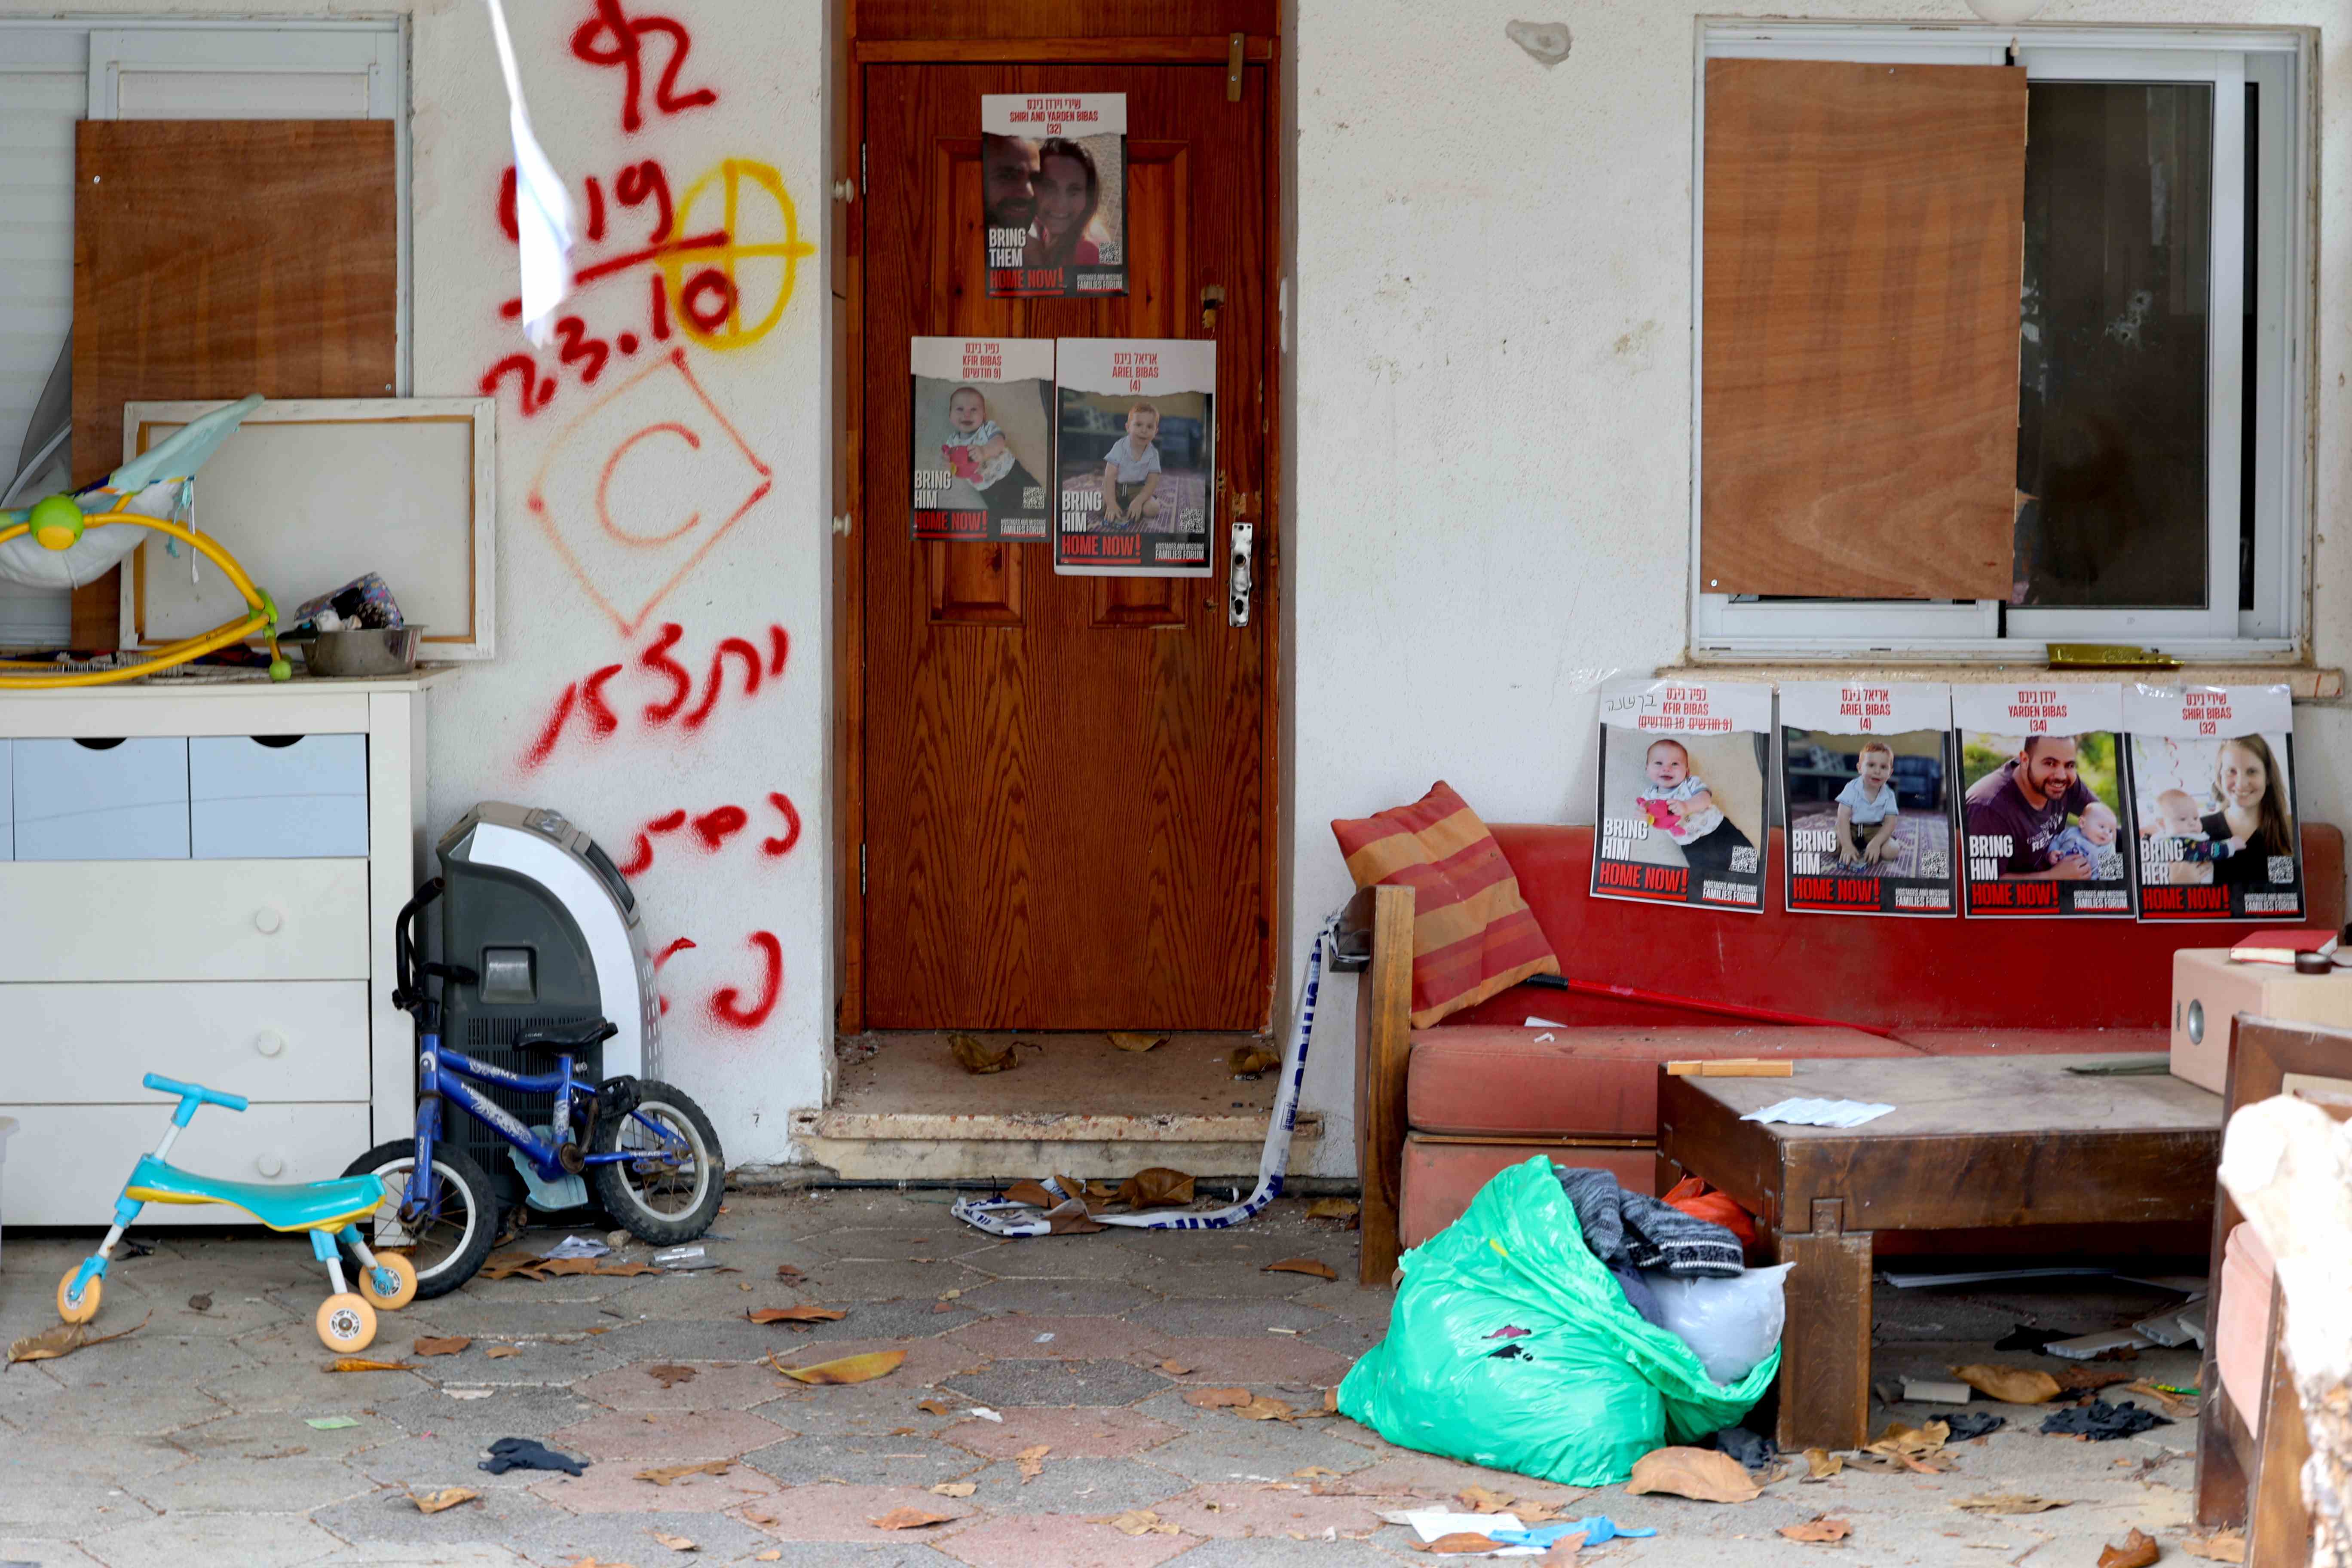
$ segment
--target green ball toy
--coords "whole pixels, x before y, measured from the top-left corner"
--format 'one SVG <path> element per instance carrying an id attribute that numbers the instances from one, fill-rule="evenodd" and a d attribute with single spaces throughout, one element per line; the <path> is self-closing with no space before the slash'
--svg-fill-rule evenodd
<path id="1" fill-rule="evenodd" d="M 83 537 L 85 526 L 84 512 L 71 497 L 59 494 L 45 498 L 32 507 L 28 520 L 32 537 L 44 548 L 53 551 L 68 550 Z"/>

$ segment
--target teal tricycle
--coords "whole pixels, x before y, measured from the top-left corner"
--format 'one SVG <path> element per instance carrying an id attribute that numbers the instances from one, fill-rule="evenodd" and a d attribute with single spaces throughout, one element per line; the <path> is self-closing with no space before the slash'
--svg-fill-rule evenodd
<path id="1" fill-rule="evenodd" d="M 139 1159 L 116 1205 L 113 1224 L 98 1250 L 60 1279 L 56 1297 L 59 1315 L 68 1323 L 89 1322 L 100 1310 L 103 1280 L 114 1246 L 146 1204 L 226 1204 L 241 1209 L 274 1231 L 308 1231 L 316 1258 L 324 1265 L 334 1289 L 313 1320 L 320 1339 L 331 1351 L 353 1353 L 370 1345 L 376 1332 L 376 1309 L 394 1310 L 408 1305 L 417 1291 L 417 1274 L 409 1258 L 394 1251 L 372 1252 L 355 1222 L 372 1215 L 390 1199 L 384 1184 L 372 1176 L 338 1178 L 294 1185 L 273 1185 L 221 1180 L 191 1173 L 165 1163 L 172 1145 L 202 1104 L 213 1104 L 243 1113 L 249 1104 L 246 1098 L 149 1074 L 142 1078 L 144 1088 L 181 1097 L 172 1122 L 154 1152 Z M 346 1289 L 337 1242 L 350 1248 L 362 1263 L 355 1293 Z"/>

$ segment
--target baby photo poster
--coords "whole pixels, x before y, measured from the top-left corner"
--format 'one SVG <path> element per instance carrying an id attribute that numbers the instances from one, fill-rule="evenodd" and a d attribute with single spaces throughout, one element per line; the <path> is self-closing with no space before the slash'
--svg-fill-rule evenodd
<path id="1" fill-rule="evenodd" d="M 1040 298 L 1120 295 L 1127 292 L 1125 246 L 1126 98 L 1124 94 L 982 95 L 982 165 L 987 292 L 991 298 Z"/>
<path id="2" fill-rule="evenodd" d="M 1773 691 L 1769 684 L 1650 680 L 1636 678 L 1609 681 L 1601 689 L 1598 795 L 1601 829 L 1595 845 L 1591 893 L 1593 897 L 1761 912 L 1769 750 Z"/>
<path id="3" fill-rule="evenodd" d="M 2125 795 L 2119 736 L 2122 726 L 2122 689 L 2114 683 L 2054 683 L 2045 686 L 1955 686 L 1950 698 L 1960 770 L 1965 906 L 1968 917 L 2132 917 L 2132 860 L 2122 830 Z"/>
<path id="4" fill-rule="evenodd" d="M 1055 345 L 1052 340 L 918 337 L 911 340 L 912 537 L 917 540 L 1045 541 L 1051 532 L 1051 491 L 1045 479 L 1053 468 Z"/>
<path id="5" fill-rule="evenodd" d="M 1062 339 L 1056 348 L 1058 412 L 1056 571 L 1068 575 L 1206 576 L 1211 574 L 1215 428 L 1216 351 L 1214 342 L 1195 340 Z"/>
<path id="6" fill-rule="evenodd" d="M 2294 790 L 2290 689 L 2284 686 L 2160 688 L 2137 684 L 2123 689 L 2126 766 L 2137 833 L 2140 914 L 2143 921 L 2299 921 L 2306 913 Z"/>
<path id="7" fill-rule="evenodd" d="M 1784 682 L 1780 687 L 1780 772 L 1786 814 L 1784 903 L 1790 911 L 1951 918 L 1959 909 L 1952 809 L 1951 689 L 1940 683 Z"/>

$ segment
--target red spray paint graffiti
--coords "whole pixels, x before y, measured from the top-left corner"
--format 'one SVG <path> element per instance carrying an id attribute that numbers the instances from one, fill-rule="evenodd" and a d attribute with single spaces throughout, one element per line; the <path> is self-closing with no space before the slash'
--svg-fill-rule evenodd
<path id="1" fill-rule="evenodd" d="M 655 107 L 665 117 L 717 102 L 717 91 L 708 87 L 680 91 L 677 84 L 691 47 L 692 37 L 684 25 L 670 17 L 648 15 L 632 18 L 625 14 L 619 0 L 594 0 L 593 16 L 576 29 L 570 41 L 572 55 L 593 67 L 624 69 L 626 79 L 620 121 L 624 132 L 634 133 L 642 129 L 641 96 L 646 39 L 657 37 L 667 41 L 667 58 L 655 87 Z"/>
<path id="2" fill-rule="evenodd" d="M 606 698 L 604 687 L 626 673 L 626 666 L 614 663 L 565 686 L 521 761 L 522 771 L 534 772 L 552 756 L 569 732 L 584 728 L 587 743 L 598 744 L 620 731 L 622 721 Z M 751 639 L 728 637 L 713 651 L 703 695 L 684 721 L 686 728 L 698 731 L 716 712 L 727 689 L 726 673 L 731 663 L 744 670 L 741 696 L 747 700 L 780 680 L 789 662 L 789 637 L 781 626 L 770 626 L 765 664 Z M 691 672 L 671 654 L 686 635 L 677 623 L 664 623 L 654 641 L 637 655 L 636 668 L 645 677 L 667 686 L 667 693 L 639 709 L 640 723 L 648 730 L 664 728 L 679 715 L 694 694 L 697 683 Z"/>
<path id="3" fill-rule="evenodd" d="M 783 977 L 781 942 L 773 934 L 763 931 L 752 932 L 749 940 L 763 957 L 764 972 L 759 999 L 747 1006 L 742 1005 L 740 991 L 731 986 L 721 988 L 711 996 L 708 1010 L 714 1022 L 742 1032 L 756 1029 L 765 1022 L 782 996 Z"/>
<path id="4" fill-rule="evenodd" d="M 690 816 L 683 807 L 647 821 L 635 837 L 631 858 L 617 868 L 624 877 L 635 879 L 651 868 L 656 860 L 654 838 L 673 834 L 690 826 L 704 852 L 714 854 L 750 826 L 751 816 L 743 807 L 730 804 Z M 782 837 L 761 839 L 762 857 L 779 859 L 796 846 L 802 832 L 802 817 L 790 799 L 781 792 L 771 792 L 766 799 L 785 825 Z"/>

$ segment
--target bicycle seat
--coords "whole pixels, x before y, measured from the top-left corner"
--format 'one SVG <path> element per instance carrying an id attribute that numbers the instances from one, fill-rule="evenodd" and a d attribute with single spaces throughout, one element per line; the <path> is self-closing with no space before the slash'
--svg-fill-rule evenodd
<path id="1" fill-rule="evenodd" d="M 519 1050 L 539 1050 L 558 1053 L 576 1053 L 618 1034 L 619 1026 L 611 1021 L 599 1018 L 527 1031 L 514 1041 L 513 1047 Z"/>
<path id="2" fill-rule="evenodd" d="M 148 1155 L 140 1160 L 126 1185 L 126 1196 L 135 1202 L 187 1205 L 219 1202 L 242 1209 L 272 1230 L 291 1231 L 338 1226 L 375 1212 L 389 1198 L 383 1183 L 373 1176 L 349 1177 L 288 1185 L 222 1180 L 183 1171 Z"/>

